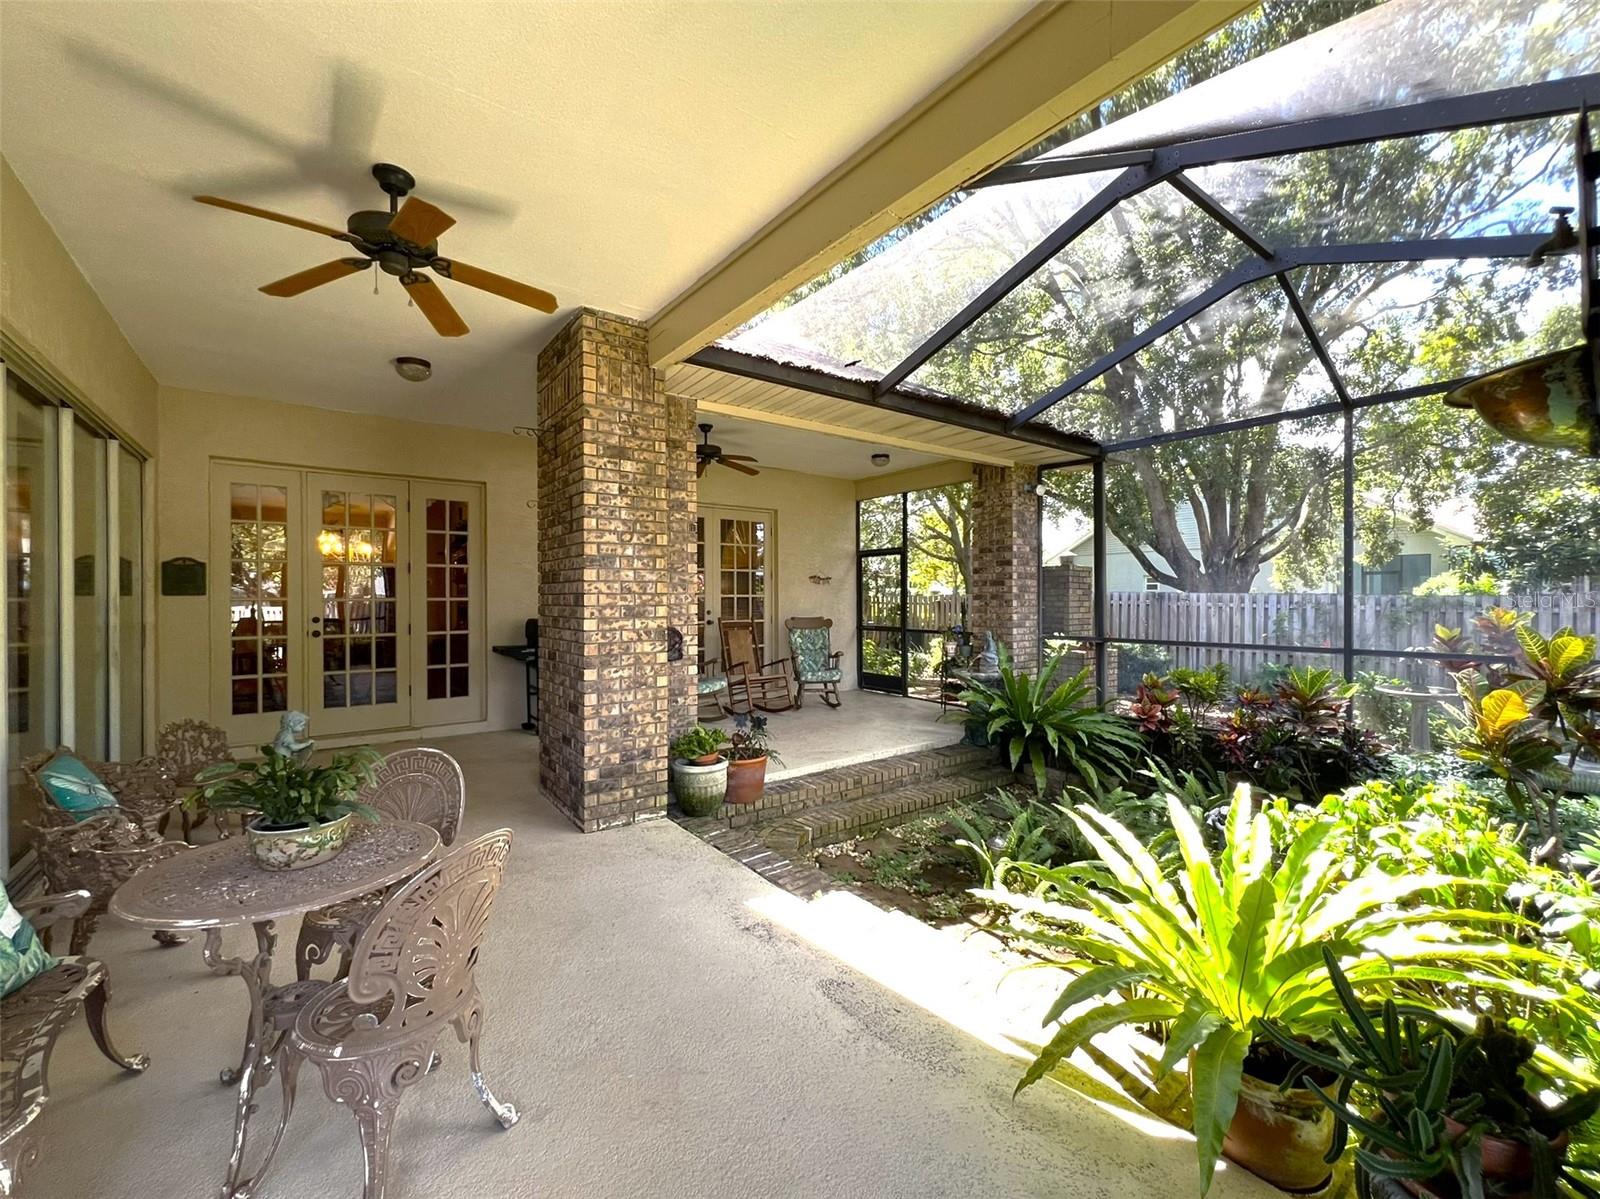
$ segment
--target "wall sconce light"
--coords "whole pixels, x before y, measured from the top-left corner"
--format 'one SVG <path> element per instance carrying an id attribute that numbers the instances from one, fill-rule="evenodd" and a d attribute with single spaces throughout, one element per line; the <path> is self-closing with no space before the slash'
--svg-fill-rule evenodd
<path id="1" fill-rule="evenodd" d="M 890 464 L 890 455 L 885 452 L 876 452 L 871 455 L 870 461 L 873 465 L 880 468 L 885 467 Z"/>
<path id="2" fill-rule="evenodd" d="M 393 367 L 402 378 L 410 382 L 418 383 L 428 380 L 431 376 L 431 363 L 426 359 L 410 356 L 403 356 L 393 359 Z"/>
<path id="3" fill-rule="evenodd" d="M 537 432 L 535 428 L 530 426 L 519 425 L 512 428 L 512 434 L 519 436 L 523 436 L 531 438 L 536 438 Z"/>

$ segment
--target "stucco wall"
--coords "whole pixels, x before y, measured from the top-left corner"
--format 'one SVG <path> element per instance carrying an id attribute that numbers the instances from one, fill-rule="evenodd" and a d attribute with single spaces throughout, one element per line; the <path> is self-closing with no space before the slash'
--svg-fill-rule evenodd
<path id="1" fill-rule="evenodd" d="M 852 481 L 774 469 L 762 469 L 759 477 L 750 477 L 713 465 L 699 480 L 698 502 L 701 507 L 741 507 L 776 511 L 777 607 L 773 613 L 774 649 L 781 654 L 788 653 L 781 623 L 790 616 L 821 615 L 833 619 L 833 649 L 843 651 L 844 688 L 856 687 L 855 610 L 855 485 Z M 812 574 L 832 577 L 828 584 L 815 584 L 809 580 Z"/>
<path id="2" fill-rule="evenodd" d="M 368 472 L 484 483 L 486 495 L 486 644 L 522 642 L 524 618 L 537 615 L 537 557 L 535 445 L 528 439 L 510 435 L 244 398 L 162 388 L 160 395 L 160 472 L 157 501 L 158 561 L 180 555 L 209 559 L 210 461 L 217 457 L 360 474 Z M 205 597 L 161 597 L 158 601 L 158 698 L 160 721 L 206 714 L 209 705 L 210 651 Z M 451 726 L 457 732 L 517 727 L 524 718 L 523 671 L 514 662 L 491 656 L 488 662 L 488 719 L 480 724 Z"/>
<path id="3" fill-rule="evenodd" d="M 95 415 L 147 454 L 156 449 L 158 417 L 157 385 L 7 163 L 0 158 L 0 326 L 27 357 L 73 390 Z"/>

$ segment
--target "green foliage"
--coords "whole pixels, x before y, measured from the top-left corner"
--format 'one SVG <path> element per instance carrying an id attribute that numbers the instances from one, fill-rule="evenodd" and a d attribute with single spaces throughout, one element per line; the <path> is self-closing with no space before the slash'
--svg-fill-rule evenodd
<path id="1" fill-rule="evenodd" d="M 1491 1016 L 1480 1016 L 1469 1031 L 1429 1009 L 1387 1001 L 1375 1008 L 1362 1000 L 1331 950 L 1323 949 L 1325 968 L 1340 1000 L 1344 1019 L 1332 1023 L 1330 1049 L 1309 1045 L 1272 1020 L 1263 1022 L 1262 1031 L 1304 1068 L 1338 1079 L 1332 1093 L 1313 1077 L 1305 1082 L 1334 1113 L 1340 1132 L 1327 1160 L 1336 1161 L 1352 1128 L 1362 1138 L 1355 1157 L 1364 1176 L 1427 1181 L 1449 1174 L 1463 1195 L 1486 1195 L 1481 1139 L 1490 1134 L 1527 1145 L 1534 1164 L 1532 1199 L 1558 1199 L 1564 1162 L 1553 1142 L 1600 1112 L 1600 1089 L 1589 1082 L 1552 1106 L 1529 1089 L 1530 1074 L 1543 1091 L 1569 1082 L 1540 1069 L 1534 1042 Z M 1450 1128 L 1447 1118 L 1465 1129 Z"/>
<path id="2" fill-rule="evenodd" d="M 1505 984 L 1496 966 L 1534 952 L 1477 931 L 1472 915 L 1413 902 L 1417 896 L 1456 881 L 1433 872 L 1399 877 L 1373 868 L 1348 877 L 1339 856 L 1325 847 L 1334 823 L 1319 819 L 1298 831 L 1281 855 L 1274 853 L 1271 820 L 1254 806 L 1249 787 L 1238 787 L 1228 811 L 1221 850 L 1212 855 L 1194 818 L 1178 797 L 1167 797 L 1168 821 L 1179 851 L 1175 883 L 1139 838 L 1115 820 L 1087 806 L 1073 813 L 1080 831 L 1099 856 L 1098 864 L 1058 868 L 1018 867 L 1031 885 L 1021 891 L 997 888 L 983 893 L 983 899 L 1010 908 L 1037 945 L 1062 954 L 1049 962 L 1073 976 L 1044 1019 L 1060 1026 L 1018 1085 L 1030 1086 L 1090 1037 L 1120 1026 L 1163 1025 L 1167 1044 L 1158 1072 L 1169 1070 L 1193 1050 L 1194 1125 L 1203 1187 L 1208 1189 L 1224 1134 L 1233 1115 L 1246 1054 L 1269 1019 L 1295 1037 L 1323 1037 L 1340 1006 L 1321 954 L 1330 947 L 1356 989 L 1385 991 L 1410 980 L 1492 990 Z M 1091 999 L 1100 1001 L 1077 1015 L 1071 1010 Z"/>
<path id="3" fill-rule="evenodd" d="M 253 762 L 228 761 L 205 768 L 196 777 L 197 790 L 185 802 L 196 809 L 202 805 L 216 811 L 233 810 L 258 813 L 263 823 L 274 826 L 317 825 L 353 813 L 366 820 L 377 820 L 376 810 L 354 798 L 361 787 L 371 782 L 382 756 L 368 746 L 333 755 L 326 766 L 303 764 L 268 745 L 261 747 L 261 758 Z"/>
<path id="4" fill-rule="evenodd" d="M 782 759 L 772 746 L 772 737 L 767 716 L 755 714 L 740 714 L 735 717 L 735 730 L 728 742 L 727 756 L 733 761 L 755 760 L 764 757 L 781 764 Z"/>
<path id="5" fill-rule="evenodd" d="M 1521 817 L 1532 819 L 1543 843 L 1538 853 L 1547 856 L 1560 852 L 1561 844 L 1558 796 L 1563 773 L 1558 761 L 1561 745 L 1550 734 L 1548 726 L 1534 714 L 1545 701 L 1544 684 L 1525 680 L 1493 689 L 1475 670 L 1467 669 L 1456 675 L 1462 702 L 1458 723 L 1449 736 L 1453 747 L 1462 760 L 1490 772 L 1504 782 L 1507 798 Z"/>
<path id="6" fill-rule="evenodd" d="M 1025 755 L 1030 763 L 1038 792 L 1046 790 L 1046 765 L 1054 761 L 1077 772 L 1092 789 L 1125 775 L 1142 742 L 1130 723 L 1096 706 L 1088 667 L 1055 686 L 1052 681 L 1064 674 L 1065 652 L 1052 654 L 1037 677 L 1013 668 L 1008 650 L 1001 646 L 998 686 L 973 680 L 958 698 L 986 721 L 988 737 L 1006 746 L 1012 769 L 1017 769 Z"/>
<path id="7" fill-rule="evenodd" d="M 672 757 L 692 761 L 717 752 L 728 743 L 729 737 L 721 730 L 698 725 L 680 735 L 671 742 L 669 752 Z"/>

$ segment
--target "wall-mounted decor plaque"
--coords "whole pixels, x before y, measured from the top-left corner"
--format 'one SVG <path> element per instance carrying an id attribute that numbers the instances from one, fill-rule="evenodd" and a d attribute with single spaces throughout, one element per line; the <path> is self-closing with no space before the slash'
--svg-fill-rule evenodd
<path id="1" fill-rule="evenodd" d="M 206 562 L 190 557 L 176 557 L 161 562 L 161 593 L 165 596 L 202 596 L 206 594 Z"/>

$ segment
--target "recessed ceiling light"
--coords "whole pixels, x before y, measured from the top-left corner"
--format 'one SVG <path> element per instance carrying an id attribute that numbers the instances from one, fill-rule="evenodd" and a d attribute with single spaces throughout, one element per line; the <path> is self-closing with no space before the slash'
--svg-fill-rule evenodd
<path id="1" fill-rule="evenodd" d="M 876 452 L 871 455 L 871 461 L 873 465 L 880 468 L 887 466 L 890 462 L 890 455 L 885 452 Z"/>
<path id="2" fill-rule="evenodd" d="M 431 363 L 427 360 L 422 358 L 409 356 L 402 356 L 393 360 L 394 369 L 404 379 L 411 382 L 418 383 L 428 380 L 431 376 Z"/>

